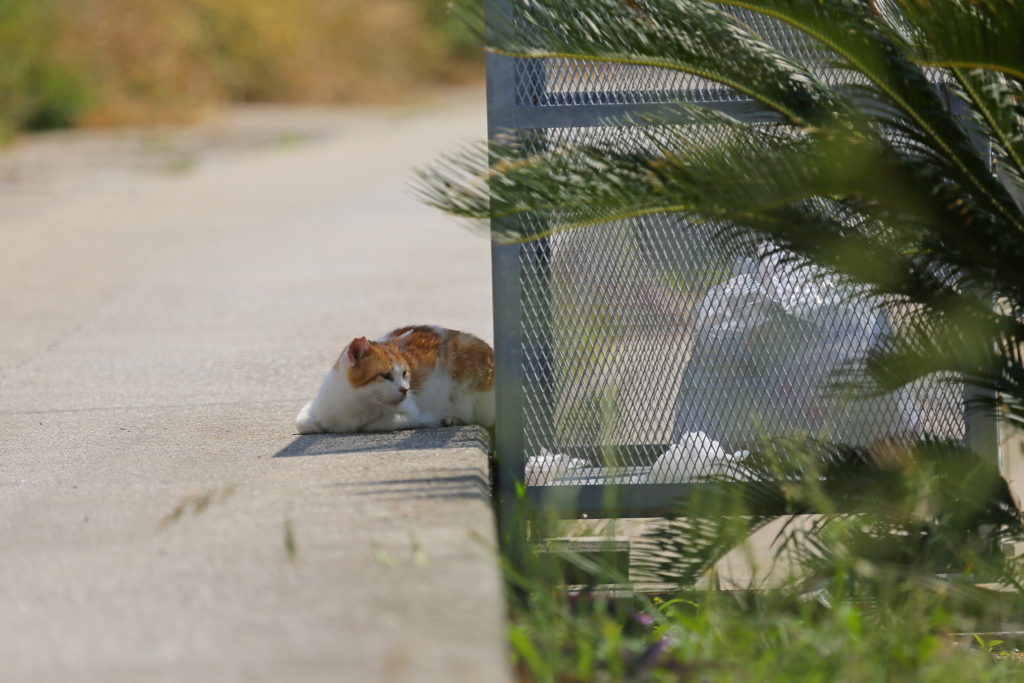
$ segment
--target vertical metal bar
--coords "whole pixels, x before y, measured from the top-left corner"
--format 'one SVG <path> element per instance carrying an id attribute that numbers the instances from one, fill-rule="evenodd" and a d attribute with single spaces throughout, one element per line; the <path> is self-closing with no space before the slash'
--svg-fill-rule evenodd
<path id="1" fill-rule="evenodd" d="M 998 467 L 1002 468 L 1002 457 L 998 435 L 998 423 L 994 409 L 984 407 L 987 405 L 992 406 L 998 397 L 997 392 L 965 384 L 964 399 L 967 447 L 985 459 L 991 459 Z M 993 168 L 991 141 L 981 130 L 971 115 L 967 104 L 960 98 L 952 95 L 946 90 L 949 106 L 954 115 L 959 118 L 968 132 L 974 145 L 988 161 L 989 169 Z M 993 300 L 992 305 L 997 305 Z"/>
<path id="2" fill-rule="evenodd" d="M 520 260 L 520 244 L 502 244 L 492 238 L 492 291 L 494 331 L 496 406 L 495 448 L 497 461 L 494 471 L 497 495 L 499 540 L 506 554 L 514 563 L 525 543 L 525 522 L 521 516 L 519 490 L 524 485 L 525 459 L 523 444 L 523 398 Z M 511 58 L 488 52 L 486 59 L 488 126 L 488 139 L 492 141 L 501 135 L 510 133 L 514 127 L 515 88 L 515 61 Z M 495 21 L 508 21 L 511 10 L 509 0 L 485 0 L 485 19 L 489 36 Z M 500 230 L 497 221 L 514 219 L 492 219 L 492 235 Z"/>
<path id="3" fill-rule="evenodd" d="M 498 496 L 498 509 L 499 537 L 507 552 L 512 553 L 525 541 L 524 517 L 519 496 L 520 487 L 524 485 L 525 468 L 523 404 L 523 367 L 521 315 L 520 245 L 492 243 L 492 262 L 496 399 L 497 417 L 495 432 L 497 462 L 494 471 Z"/>

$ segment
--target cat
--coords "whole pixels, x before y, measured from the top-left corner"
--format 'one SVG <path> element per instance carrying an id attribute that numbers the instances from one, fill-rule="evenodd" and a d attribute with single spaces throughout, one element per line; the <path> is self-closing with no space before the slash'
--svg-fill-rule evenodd
<path id="1" fill-rule="evenodd" d="M 324 433 L 379 432 L 460 424 L 478 424 L 493 430 L 495 419 L 493 350 L 487 343 L 470 334 L 435 326 L 410 326 L 394 330 L 375 342 L 362 337 L 354 339 L 345 349 L 327 375 L 316 398 L 299 411 L 295 425 L 300 434 Z"/>

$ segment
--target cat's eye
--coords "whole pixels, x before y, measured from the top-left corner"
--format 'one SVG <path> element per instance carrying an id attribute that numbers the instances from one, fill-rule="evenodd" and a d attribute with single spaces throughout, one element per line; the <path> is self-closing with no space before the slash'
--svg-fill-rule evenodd
<path id="1" fill-rule="evenodd" d="M 392 380 L 392 376 L 391 373 L 381 373 L 379 378 L 386 380 Z"/>
<path id="2" fill-rule="evenodd" d="M 403 378 L 407 378 L 408 376 L 408 372 L 407 370 L 403 370 Z"/>

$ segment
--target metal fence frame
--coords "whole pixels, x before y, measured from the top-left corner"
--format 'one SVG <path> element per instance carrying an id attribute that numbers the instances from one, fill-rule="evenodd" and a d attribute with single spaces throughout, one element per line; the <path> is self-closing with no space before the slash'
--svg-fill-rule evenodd
<path id="1" fill-rule="evenodd" d="M 524 512 L 521 491 L 525 491 L 525 512 L 542 510 L 556 517 L 650 517 L 668 514 L 678 500 L 697 491 L 703 483 L 525 486 L 526 459 L 524 433 L 524 374 L 551 372 L 543 363 L 524 366 L 524 349 L 533 357 L 549 358 L 549 339 L 524 336 L 521 267 L 521 250 L 534 250 L 542 256 L 548 246 L 544 240 L 524 244 L 492 244 L 492 261 L 497 421 L 495 443 L 498 460 L 495 470 L 501 531 L 506 541 L 522 532 L 516 528 L 518 515 Z M 486 57 L 487 83 L 488 139 L 503 135 L 569 127 L 593 127 L 616 126 L 624 118 L 664 109 L 665 104 L 627 104 L 602 102 L 600 97 L 563 96 L 556 106 L 542 106 L 536 101 L 517 101 L 518 75 L 529 72 L 524 60 L 488 53 Z M 975 451 L 998 461 L 999 453 L 996 423 L 980 411 L 965 412 L 967 442 Z M 741 122 L 768 123 L 779 120 L 777 113 L 753 108 L 750 102 L 711 101 L 698 104 L 727 113 Z M 509 16 L 515 0 L 486 0 L 487 17 Z M 962 102 L 956 98 L 949 98 L 950 105 L 966 116 Z M 986 150 L 989 142 L 975 132 L 975 143 Z M 975 390 L 965 390 L 965 404 L 979 393 Z M 608 509 L 608 500 L 615 500 L 614 513 Z M 536 80 L 543 71 L 539 68 L 531 77 Z"/>

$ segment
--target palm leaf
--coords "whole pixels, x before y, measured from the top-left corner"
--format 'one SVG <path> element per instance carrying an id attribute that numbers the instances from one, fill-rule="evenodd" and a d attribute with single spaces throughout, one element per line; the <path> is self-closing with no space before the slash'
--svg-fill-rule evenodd
<path id="1" fill-rule="evenodd" d="M 561 58 L 659 68 L 683 72 L 735 89 L 796 122 L 813 123 L 839 115 L 850 107 L 842 95 L 825 86 L 809 69 L 778 51 L 732 16 L 705 2 L 675 2 L 664 0 L 636 3 L 620 0 L 592 0 L 586 3 L 567 3 L 554 0 L 524 0 L 515 5 L 514 17 L 492 17 L 486 35 L 490 51 L 523 58 Z"/>
<path id="2" fill-rule="evenodd" d="M 896 449 L 897 457 L 884 460 L 864 450 L 805 441 L 779 440 L 746 458 L 747 488 L 738 493 L 738 480 L 724 478 L 714 481 L 699 497 L 680 504 L 679 518 L 654 529 L 642 542 L 634 544 L 639 566 L 659 579 L 690 586 L 740 543 L 774 519 L 796 512 L 816 515 L 800 528 L 787 527 L 776 537 L 776 556 L 793 559 L 802 571 L 798 581 L 808 588 L 821 578 L 831 578 L 840 573 L 874 577 L 876 585 L 880 574 L 933 580 L 935 590 L 950 590 L 946 581 L 935 581 L 934 574 L 974 569 L 994 579 L 1014 583 L 1020 568 L 1002 555 L 1001 544 L 1024 540 L 1024 523 L 1007 486 L 994 464 L 978 459 L 956 443 L 928 441 L 909 449 Z"/>
<path id="3" fill-rule="evenodd" d="M 991 211 L 1012 222 L 1018 230 L 1024 229 L 1024 216 L 1011 209 L 1013 203 L 1006 189 L 990 173 L 987 160 L 975 146 L 966 130 L 951 114 L 936 87 L 922 67 L 910 59 L 908 46 L 901 44 L 898 33 L 865 3 L 853 1 L 820 2 L 783 0 L 714 0 L 721 4 L 762 12 L 804 31 L 841 57 L 848 66 L 864 76 L 875 86 L 879 95 L 894 106 L 917 127 L 922 135 L 950 164 L 950 176 L 964 186 L 972 188 Z M 938 5 L 929 5 L 939 12 Z"/>
<path id="4" fill-rule="evenodd" d="M 1017 0 L 945 0 L 941 3 L 920 2 L 916 0 L 892 0 L 897 7 L 906 26 L 910 27 L 910 38 L 919 61 L 930 66 L 964 70 L 981 69 L 999 72 L 1024 83 L 1024 44 L 1020 41 L 1024 32 L 1024 6 Z"/>
<path id="5" fill-rule="evenodd" d="M 992 141 L 994 162 L 1007 176 L 1019 193 L 1024 192 L 1024 85 L 1007 79 L 1001 74 L 977 69 L 969 70 L 954 68 L 950 71 L 955 75 L 959 84 L 958 94 L 971 103 L 975 119 L 985 136 Z"/>

